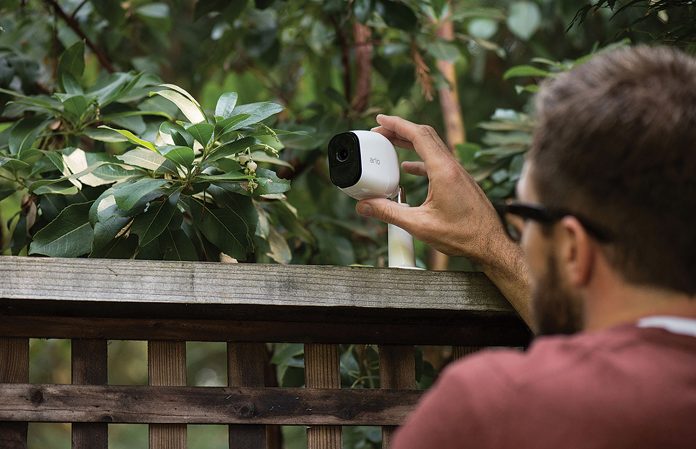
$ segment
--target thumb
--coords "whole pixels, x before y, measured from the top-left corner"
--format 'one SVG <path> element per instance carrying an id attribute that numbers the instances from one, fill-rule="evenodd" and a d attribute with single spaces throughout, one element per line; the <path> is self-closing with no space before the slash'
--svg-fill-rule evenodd
<path id="1" fill-rule="evenodd" d="M 413 210 L 410 208 L 387 199 L 371 199 L 359 201 L 356 206 L 356 211 L 362 216 L 375 218 L 384 222 L 396 225 L 405 229 L 408 228 L 411 221 L 410 218 Z"/>

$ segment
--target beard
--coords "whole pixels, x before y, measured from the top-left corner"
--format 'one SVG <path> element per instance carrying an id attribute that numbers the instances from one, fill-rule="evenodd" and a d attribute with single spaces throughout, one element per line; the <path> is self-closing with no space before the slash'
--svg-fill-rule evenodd
<path id="1" fill-rule="evenodd" d="M 583 321 L 582 303 L 578 296 L 562 285 L 556 259 L 552 254 L 547 259 L 547 268 L 545 276 L 539 279 L 533 289 L 532 294 L 531 308 L 534 321 L 536 323 L 538 335 L 571 334 L 577 333 L 582 329 Z"/>

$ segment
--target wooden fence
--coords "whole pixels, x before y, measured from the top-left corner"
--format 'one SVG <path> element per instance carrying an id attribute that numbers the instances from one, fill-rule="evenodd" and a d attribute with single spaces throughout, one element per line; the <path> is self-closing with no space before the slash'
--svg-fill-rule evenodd
<path id="1" fill-rule="evenodd" d="M 277 425 L 306 425 L 309 449 L 341 448 L 341 425 L 382 425 L 385 448 L 393 431 L 415 405 L 421 393 L 415 389 L 414 345 L 451 345 L 460 356 L 473 347 L 526 345 L 530 334 L 500 293 L 482 274 L 340 267 L 0 257 L 0 449 L 27 448 L 27 422 L 72 422 L 72 449 L 107 449 L 108 423 L 148 423 L 150 449 L 185 449 L 187 424 L 229 424 L 229 449 L 274 448 Z M 72 340 L 72 385 L 29 384 L 29 338 L 63 338 Z M 186 341 L 228 342 L 228 387 L 186 387 Z M 107 383 L 107 340 L 147 340 L 149 386 L 116 386 Z M 339 380 L 339 343 L 378 344 L 381 389 L 342 389 Z M 264 379 L 268 361 L 266 342 L 299 342 L 305 344 L 305 388 L 270 388 Z"/>

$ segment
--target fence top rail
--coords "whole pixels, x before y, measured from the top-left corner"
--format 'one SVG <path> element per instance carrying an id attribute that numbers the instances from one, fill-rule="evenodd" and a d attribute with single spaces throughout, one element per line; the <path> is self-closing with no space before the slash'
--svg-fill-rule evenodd
<path id="1" fill-rule="evenodd" d="M 235 305 L 378 309 L 417 309 L 478 312 L 507 315 L 513 313 L 512 308 L 492 283 L 482 273 L 438 272 L 412 270 L 322 266 L 247 264 L 91 259 L 36 258 L 0 256 L 0 300 L 36 300 L 70 302 L 127 303 L 132 304 Z"/>

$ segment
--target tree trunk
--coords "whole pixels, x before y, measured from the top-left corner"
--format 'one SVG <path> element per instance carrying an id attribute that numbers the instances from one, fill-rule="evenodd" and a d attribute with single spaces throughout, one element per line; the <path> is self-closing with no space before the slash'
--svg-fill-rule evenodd
<path id="1" fill-rule="evenodd" d="M 445 125 L 446 138 L 446 142 L 450 151 L 454 153 L 456 145 L 464 143 L 466 139 L 465 132 L 464 122 L 459 102 L 458 93 L 457 82 L 454 63 L 450 61 L 438 60 L 437 67 L 447 83 L 438 90 L 441 109 Z M 447 270 L 449 259 L 447 255 L 441 253 L 431 248 L 429 256 L 431 269 L 436 270 Z M 451 42 L 454 38 L 453 24 L 450 18 L 446 16 L 440 23 L 438 29 L 438 36 L 443 39 Z M 450 11 L 453 6 L 450 1 Z"/>

